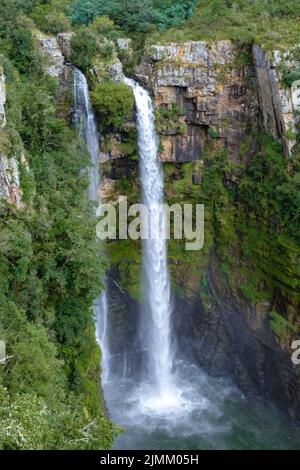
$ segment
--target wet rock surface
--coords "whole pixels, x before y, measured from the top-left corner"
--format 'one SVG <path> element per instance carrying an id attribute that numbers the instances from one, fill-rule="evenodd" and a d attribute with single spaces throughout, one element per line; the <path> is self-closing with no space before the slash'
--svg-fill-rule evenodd
<path id="1" fill-rule="evenodd" d="M 239 387 L 245 395 L 254 399 L 263 398 L 274 403 L 291 417 L 300 420 L 300 369 L 292 363 L 291 354 L 281 349 L 269 327 L 267 314 L 271 310 L 269 305 L 251 304 L 237 291 L 233 292 L 224 279 L 217 267 L 217 261 L 213 256 L 210 261 L 208 272 L 207 300 L 205 306 L 198 295 L 189 299 L 178 296 L 176 300 L 176 307 L 174 311 L 174 328 L 180 354 L 184 357 L 192 358 L 203 369 L 213 376 L 231 378 Z"/>
<path id="2" fill-rule="evenodd" d="M 139 314 L 139 306 L 138 302 L 126 293 L 120 285 L 118 269 L 115 267 L 108 272 L 107 284 L 109 316 L 110 317 L 109 328 L 107 334 L 110 353 L 110 373 L 119 377 L 132 377 L 140 374 L 142 367 L 142 357 L 140 340 L 138 336 Z"/>

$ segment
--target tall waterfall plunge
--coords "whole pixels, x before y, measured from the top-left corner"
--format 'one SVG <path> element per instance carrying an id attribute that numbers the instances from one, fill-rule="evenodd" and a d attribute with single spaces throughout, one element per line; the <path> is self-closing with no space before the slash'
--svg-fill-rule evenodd
<path id="1" fill-rule="evenodd" d="M 91 160 L 91 165 L 89 169 L 89 198 L 94 202 L 100 201 L 98 193 L 100 182 L 99 153 L 100 153 L 99 142 L 99 138 L 97 130 L 97 125 L 90 98 L 87 80 L 83 73 L 78 69 L 73 67 L 74 79 L 74 89 L 75 111 L 74 116 L 75 124 L 78 129 L 81 136 L 85 141 Z M 102 380 L 104 383 L 107 381 L 109 373 L 109 350 L 107 334 L 107 328 L 108 304 L 105 290 L 94 303 L 94 313 L 96 320 L 97 340 L 100 344 L 102 356 Z"/>
<path id="2" fill-rule="evenodd" d="M 165 235 L 165 221 L 162 207 L 164 196 L 163 191 L 164 185 L 161 165 L 157 158 L 157 140 L 154 122 L 154 116 L 151 99 L 146 90 L 132 80 L 125 78 L 125 83 L 132 88 L 135 99 L 137 116 L 138 140 L 140 159 L 140 173 L 143 196 L 143 202 L 148 210 L 148 223 L 153 218 L 157 221 L 157 230 L 154 238 L 150 228 L 152 223 L 148 224 L 148 236 L 143 245 L 143 311 L 141 327 L 141 343 L 146 346 L 147 362 L 147 379 L 150 385 L 147 397 L 143 396 L 144 404 L 152 407 L 165 409 L 177 403 L 179 395 L 175 385 L 172 370 L 173 360 L 171 334 L 171 315 L 172 311 L 170 295 L 170 284 L 167 261 L 167 253 Z"/>

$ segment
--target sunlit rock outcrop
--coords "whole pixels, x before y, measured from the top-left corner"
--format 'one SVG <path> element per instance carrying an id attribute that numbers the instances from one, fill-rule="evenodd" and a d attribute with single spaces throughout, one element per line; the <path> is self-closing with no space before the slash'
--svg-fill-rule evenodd
<path id="1" fill-rule="evenodd" d="M 238 160 L 241 145 L 245 140 L 245 135 L 249 135 L 258 112 L 258 105 L 256 97 L 251 88 L 251 83 L 253 79 L 253 70 L 247 66 L 241 67 L 239 63 L 239 50 L 229 41 L 220 41 L 213 43 L 200 41 L 178 44 L 174 43 L 163 46 L 150 46 L 142 62 L 137 71 L 137 77 L 153 91 L 156 108 L 172 111 L 172 103 L 176 103 L 180 111 L 178 126 L 171 125 L 161 131 L 161 159 L 165 161 L 187 161 L 200 159 L 204 143 L 208 135 L 221 139 L 228 149 L 231 158 Z M 249 141 L 249 149 L 252 147 Z"/>
<path id="2" fill-rule="evenodd" d="M 40 49 L 45 58 L 45 71 L 51 76 L 57 78 L 61 77 L 64 71 L 64 64 L 65 60 L 60 47 L 59 46 L 57 38 L 48 36 L 40 32 L 34 34 Z"/>

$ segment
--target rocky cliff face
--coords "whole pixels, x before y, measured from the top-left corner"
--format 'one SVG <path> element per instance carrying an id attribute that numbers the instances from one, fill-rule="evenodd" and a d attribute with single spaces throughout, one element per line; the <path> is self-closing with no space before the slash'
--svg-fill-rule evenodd
<path id="1" fill-rule="evenodd" d="M 18 163 L 15 157 L 8 158 L 0 147 L 0 198 L 3 198 L 10 202 L 19 208 L 22 206 L 22 193 L 20 188 L 19 173 Z M 5 76 L 4 75 L 3 70 L 0 66 L 0 134 L 5 132 L 6 120 L 5 108 L 6 98 Z"/>
<path id="2" fill-rule="evenodd" d="M 205 141 L 209 135 L 221 140 L 229 150 L 230 158 L 239 161 L 241 145 L 246 139 L 250 139 L 249 146 L 250 150 L 259 111 L 257 96 L 255 88 L 255 77 L 253 68 L 247 65 L 242 67 L 240 63 L 240 51 L 229 41 L 219 41 L 214 43 L 194 42 L 150 47 L 137 72 L 137 77 L 152 90 L 157 111 L 171 109 L 172 103 L 176 103 L 181 110 L 180 123 L 186 125 L 175 128 L 166 122 L 165 128 L 161 133 L 161 142 L 162 146 L 161 157 L 162 161 L 179 161 L 183 162 L 200 159 Z"/>
<path id="3" fill-rule="evenodd" d="M 43 55 L 45 59 L 45 64 L 44 68 L 47 73 L 51 76 L 57 78 L 62 77 L 64 70 L 64 66 L 65 60 L 57 38 L 54 36 L 48 36 L 40 32 L 35 33 L 35 38 L 38 44 L 38 46 Z M 61 40 L 62 42 L 65 38 L 65 35 Z M 65 39 L 65 43 L 67 42 Z M 64 42 L 61 43 L 64 44 Z"/>
<path id="4" fill-rule="evenodd" d="M 287 67 L 291 69 L 298 65 L 295 60 L 289 58 L 289 54 L 276 51 L 273 52 L 270 57 L 265 53 L 259 45 L 253 45 L 253 56 L 258 85 L 261 114 L 262 114 L 265 131 L 274 138 L 281 138 L 283 143 L 286 155 L 290 154 L 295 143 L 295 139 L 293 135 L 296 131 L 296 125 L 299 119 L 298 114 L 300 110 L 300 80 L 295 80 L 290 88 L 283 83 L 283 67 Z"/>
<path id="5" fill-rule="evenodd" d="M 165 117 L 164 127 L 160 130 L 161 138 L 161 160 L 166 161 L 188 161 L 200 159 L 208 134 L 220 139 L 228 149 L 230 158 L 238 162 L 250 158 L 255 146 L 255 136 L 261 115 L 265 131 L 274 138 L 282 138 L 285 153 L 289 155 L 295 143 L 293 135 L 296 131 L 300 101 L 299 81 L 295 81 L 289 89 L 283 82 L 283 67 L 293 68 L 299 65 L 290 53 L 283 54 L 276 51 L 269 57 L 259 45 L 254 45 L 252 51 L 242 51 L 229 41 L 219 41 L 214 43 L 198 42 L 191 42 L 180 44 L 173 43 L 165 46 L 150 46 L 137 71 L 137 77 L 152 91 L 159 118 L 160 109 Z M 169 121 L 167 112 L 171 110 L 172 103 L 176 103 L 181 110 L 177 118 L 177 126 L 171 111 Z"/>
<path id="6" fill-rule="evenodd" d="M 178 341 L 178 348 L 183 357 L 191 358 L 213 376 L 231 378 L 246 395 L 255 399 L 263 398 L 274 403 L 292 418 L 300 419 L 300 368 L 292 363 L 290 352 L 283 350 L 270 329 L 268 319 L 271 305 L 267 302 L 252 303 L 241 294 L 239 283 L 234 286 L 230 285 L 220 270 L 219 261 L 212 251 L 206 271 L 207 281 L 206 287 L 202 289 L 202 298 L 196 293 L 189 298 L 177 294 L 176 303 L 177 307 L 174 311 L 174 327 Z M 203 302 L 203 292 L 205 292 L 205 302 Z"/>

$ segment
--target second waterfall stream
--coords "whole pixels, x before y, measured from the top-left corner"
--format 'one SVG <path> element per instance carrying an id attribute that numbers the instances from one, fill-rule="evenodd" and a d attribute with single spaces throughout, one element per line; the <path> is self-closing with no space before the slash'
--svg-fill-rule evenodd
<path id="1" fill-rule="evenodd" d="M 73 70 L 74 98 L 75 109 L 74 116 L 75 125 L 80 135 L 85 142 L 90 157 L 91 165 L 89 168 L 89 187 L 88 191 L 90 200 L 96 203 L 100 201 L 99 195 L 100 179 L 99 156 L 100 152 L 99 137 L 97 130 L 97 122 L 92 107 L 87 80 L 84 74 L 74 66 Z M 104 382 L 108 379 L 109 371 L 109 350 L 107 334 L 108 310 L 107 293 L 104 291 L 94 303 L 94 313 L 97 324 L 97 339 L 101 346 L 102 366 L 102 381 Z"/>

